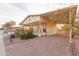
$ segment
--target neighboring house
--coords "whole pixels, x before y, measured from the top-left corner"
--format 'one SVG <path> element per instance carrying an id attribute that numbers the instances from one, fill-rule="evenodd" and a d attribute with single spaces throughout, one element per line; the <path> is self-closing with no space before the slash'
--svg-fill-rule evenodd
<path id="1" fill-rule="evenodd" d="M 59 25 L 64 24 L 66 24 L 64 23 L 69 24 L 70 20 L 72 22 L 71 20 L 74 20 L 75 18 L 77 7 L 75 4 L 74 6 L 72 6 L 60 9 L 53 11 L 41 14 L 35 15 L 30 15 L 25 18 L 20 24 L 20 26 L 21 24 L 24 29 L 29 29 L 27 30 L 32 29 L 34 34 L 39 36 L 40 38 L 40 36 L 51 35 L 56 34 L 58 30 L 57 24 L 61 24 Z"/>

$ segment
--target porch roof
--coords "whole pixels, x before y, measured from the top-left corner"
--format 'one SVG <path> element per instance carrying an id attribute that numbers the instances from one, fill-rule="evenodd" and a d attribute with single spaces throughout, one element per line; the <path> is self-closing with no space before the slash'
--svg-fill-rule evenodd
<path id="1" fill-rule="evenodd" d="M 67 8 L 58 9 L 54 11 L 47 12 L 42 14 L 34 15 L 29 15 L 19 24 L 22 25 L 24 24 L 22 23 L 26 20 L 27 20 L 28 17 L 33 16 L 39 16 L 49 19 L 47 20 L 55 21 L 57 23 L 69 23 L 69 12 L 71 12 L 71 19 L 74 20 L 75 18 L 77 7 L 77 5 L 72 5 L 74 6 L 65 7 Z"/>

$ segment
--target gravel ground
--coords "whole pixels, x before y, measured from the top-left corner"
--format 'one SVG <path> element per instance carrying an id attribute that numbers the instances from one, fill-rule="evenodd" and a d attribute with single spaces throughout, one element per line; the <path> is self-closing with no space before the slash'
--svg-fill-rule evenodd
<path id="1" fill-rule="evenodd" d="M 39 38 L 39 37 L 27 40 L 21 40 L 17 38 L 13 40 L 15 41 L 11 44 L 10 42 L 9 44 L 9 39 L 5 40 L 6 51 L 6 55 L 9 56 L 71 56 L 72 54 L 70 50 L 69 43 L 69 37 L 60 35 L 51 35 L 53 36 L 48 36 Z M 76 44 L 75 43 L 76 46 L 76 55 L 79 55 L 79 40 L 77 39 L 75 40 Z"/>

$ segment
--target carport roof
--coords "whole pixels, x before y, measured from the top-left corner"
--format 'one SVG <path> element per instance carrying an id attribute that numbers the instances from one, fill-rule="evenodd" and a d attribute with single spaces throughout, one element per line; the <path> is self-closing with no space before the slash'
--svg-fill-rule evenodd
<path id="1" fill-rule="evenodd" d="M 55 21 L 58 23 L 69 23 L 69 12 L 71 12 L 71 19 L 74 20 L 75 18 L 77 7 L 77 5 L 74 5 L 72 6 L 60 9 L 53 11 L 42 14 L 40 15 L 47 18 L 50 20 Z"/>
<path id="2" fill-rule="evenodd" d="M 57 10 L 44 13 L 35 15 L 28 15 L 20 24 L 22 25 L 25 20 L 27 20 L 28 17 L 33 16 L 41 16 L 48 19 L 49 20 L 56 21 L 58 23 L 69 23 L 69 12 L 71 12 L 71 19 L 74 20 L 75 18 L 77 7 L 77 5 L 73 5 L 73 6 L 66 7 L 61 9 L 57 9 Z"/>

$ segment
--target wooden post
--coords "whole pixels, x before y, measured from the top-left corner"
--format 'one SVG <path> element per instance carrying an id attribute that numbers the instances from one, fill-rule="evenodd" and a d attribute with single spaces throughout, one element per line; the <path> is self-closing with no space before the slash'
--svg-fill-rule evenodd
<path id="1" fill-rule="evenodd" d="M 71 22 L 72 24 L 71 20 L 72 22 L 71 17 L 71 12 L 69 12 L 69 18 L 70 30 L 69 29 L 70 34 L 69 39 L 69 43 L 72 43 L 72 26 Z"/>
<path id="2" fill-rule="evenodd" d="M 69 11 L 69 18 L 70 30 L 69 42 L 70 46 L 70 50 L 73 56 L 75 56 L 75 43 L 73 39 L 73 28 L 72 28 L 74 23 L 72 22 L 75 21 L 71 19 L 71 11 Z"/>

